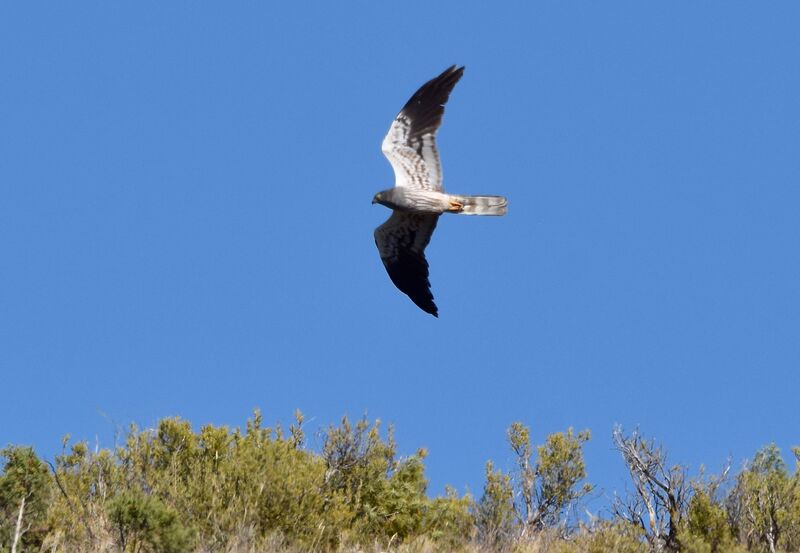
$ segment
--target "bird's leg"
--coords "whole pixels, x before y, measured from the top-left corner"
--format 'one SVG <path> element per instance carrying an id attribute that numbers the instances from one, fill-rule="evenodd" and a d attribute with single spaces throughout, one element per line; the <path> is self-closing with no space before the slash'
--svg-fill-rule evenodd
<path id="1" fill-rule="evenodd" d="M 461 212 L 463 209 L 463 204 L 459 202 L 454 200 L 450 200 L 449 205 L 450 203 L 450 207 L 448 209 L 449 212 Z"/>

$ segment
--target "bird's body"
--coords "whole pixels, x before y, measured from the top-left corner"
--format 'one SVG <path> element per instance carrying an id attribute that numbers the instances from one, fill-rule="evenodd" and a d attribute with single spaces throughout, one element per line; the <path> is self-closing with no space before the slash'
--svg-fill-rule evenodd
<path id="1" fill-rule="evenodd" d="M 375 230 L 375 240 L 382 260 L 393 283 L 424 311 L 438 317 L 438 309 L 433 301 L 428 278 L 428 264 L 423 253 L 442 213 L 474 215 L 504 215 L 507 210 L 507 198 L 500 196 L 467 196 L 444 193 L 441 166 L 434 136 L 440 126 L 445 104 L 453 88 L 463 74 L 464 68 L 452 66 L 420 88 L 405 105 L 392 124 L 382 144 L 382 150 L 392 165 L 395 175 L 395 187 L 376 194 L 372 203 L 379 203 L 394 210 L 389 219 Z"/>
<path id="2" fill-rule="evenodd" d="M 392 209 L 407 212 L 440 214 L 446 211 L 450 208 L 450 195 L 440 192 L 403 187 L 397 187 L 380 192 L 376 197 L 376 202 Z"/>
<path id="3" fill-rule="evenodd" d="M 449 194 L 442 192 L 430 191 L 404 187 L 396 187 L 378 193 L 375 198 L 375 203 L 379 203 L 394 210 L 418 213 L 430 213 L 441 214 L 447 212 L 468 215 L 504 215 L 507 210 L 507 198 L 500 196 L 468 196 Z"/>

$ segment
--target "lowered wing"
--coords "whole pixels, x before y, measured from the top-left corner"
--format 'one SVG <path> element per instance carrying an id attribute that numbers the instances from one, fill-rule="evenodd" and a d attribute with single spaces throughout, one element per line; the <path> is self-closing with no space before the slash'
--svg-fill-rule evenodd
<path id="1" fill-rule="evenodd" d="M 437 223 L 439 215 L 407 213 L 395 211 L 384 224 L 375 229 L 374 236 L 381 259 L 392 281 L 398 289 L 407 295 L 419 307 L 424 311 L 438 317 L 438 309 L 433 300 L 433 296 L 430 290 L 428 263 L 424 255 L 424 251 L 430 240 Z"/>

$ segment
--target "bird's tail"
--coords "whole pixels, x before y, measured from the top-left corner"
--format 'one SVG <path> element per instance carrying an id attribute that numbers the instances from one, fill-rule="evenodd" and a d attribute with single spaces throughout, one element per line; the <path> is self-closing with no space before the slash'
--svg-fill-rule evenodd
<path id="1" fill-rule="evenodd" d="M 467 215 L 478 215 L 501 216 L 506 214 L 508 201 L 506 197 L 500 196 L 471 196 L 451 195 L 451 205 L 453 205 L 451 212 Z"/>

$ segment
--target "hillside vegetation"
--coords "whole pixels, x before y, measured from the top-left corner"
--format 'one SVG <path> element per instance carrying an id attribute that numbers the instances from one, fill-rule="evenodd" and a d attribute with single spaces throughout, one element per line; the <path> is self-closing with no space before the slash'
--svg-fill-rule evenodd
<path id="1" fill-rule="evenodd" d="M 476 499 L 449 489 L 442 497 L 428 497 L 424 472 L 425 450 L 405 458 L 398 457 L 391 430 L 381 433 L 378 422 L 344 420 L 324 432 L 319 452 L 306 447 L 301 413 L 290 428 L 265 427 L 258 411 L 242 430 L 209 425 L 195 432 L 189 422 L 176 418 L 163 419 L 154 429 L 129 428 L 123 444 L 110 451 L 64 440 L 64 452 L 51 463 L 40 460 L 31 448 L 11 445 L 2 450 L 3 471 L 0 475 L 0 552 L 253 553 L 259 552 L 496 551 L 574 553 L 681 551 L 700 553 L 800 551 L 800 447 L 794 450 L 799 465 L 790 471 L 775 445 L 764 446 L 736 475 L 726 469 L 716 477 L 700 474 L 691 479 L 684 466 L 669 464 L 665 449 L 635 432 L 614 431 L 613 442 L 631 475 L 630 491 L 616 497 L 600 517 L 585 514 L 582 504 L 593 488 L 587 481 L 582 446 L 590 438 L 589 431 L 551 433 L 542 445 L 533 446 L 527 426 L 515 422 L 508 430 L 508 443 L 518 464 L 509 474 L 487 462 L 484 488 Z"/>

